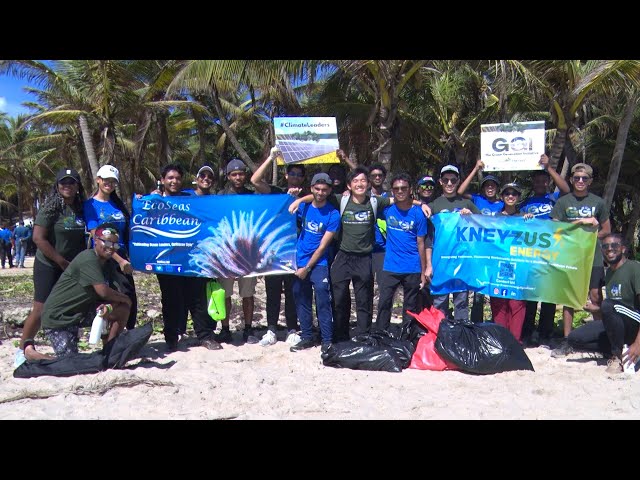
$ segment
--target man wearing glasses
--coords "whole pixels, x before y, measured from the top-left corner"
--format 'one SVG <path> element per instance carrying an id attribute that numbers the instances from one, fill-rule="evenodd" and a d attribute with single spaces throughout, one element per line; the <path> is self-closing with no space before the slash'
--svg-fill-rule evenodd
<path id="1" fill-rule="evenodd" d="M 481 213 L 475 204 L 469 199 L 465 198 L 457 193 L 458 187 L 460 181 L 459 170 L 455 165 L 445 165 L 441 170 L 440 179 L 439 181 L 444 193 L 428 205 L 432 215 L 448 212 L 456 212 L 462 215 L 475 214 Z M 469 313 L 468 300 L 469 290 L 453 293 L 453 319 L 469 322 Z M 433 296 L 433 305 L 444 313 L 445 316 L 449 317 L 449 294 Z M 435 234 L 437 237 L 437 230 Z"/>
<path id="2" fill-rule="evenodd" d="M 116 227 L 105 224 L 98 227 L 95 232 L 93 249 L 85 250 L 78 254 L 63 272 L 44 304 L 41 320 L 45 334 L 51 343 L 57 358 L 78 352 L 79 327 L 90 326 L 93 318 L 99 309 L 110 326 L 108 334 L 104 339 L 105 343 L 119 335 L 124 329 L 128 319 L 131 302 L 129 297 L 110 287 L 109 283 L 114 277 L 117 265 L 112 256 L 120 246 Z"/>
<path id="3" fill-rule="evenodd" d="M 281 274 L 277 275 L 268 275 L 264 276 L 266 296 L 266 311 L 268 331 L 258 343 L 262 346 L 269 346 L 277 343 L 277 327 L 280 311 L 282 293 L 284 290 L 284 301 L 285 319 L 288 332 L 286 342 L 291 345 L 297 344 L 300 340 L 298 333 L 298 322 L 296 312 L 296 307 L 293 293 L 294 275 L 288 274 Z M 302 192 L 306 173 L 304 165 L 298 164 L 287 164 L 285 177 L 287 184 L 287 189 L 268 184 L 263 178 L 275 159 L 282 154 L 278 147 L 272 147 L 269 155 L 251 177 L 251 182 L 257 192 L 263 194 L 280 194 L 287 193 L 298 198 Z"/>
<path id="4" fill-rule="evenodd" d="M 616 375 L 623 372 L 623 364 L 637 364 L 640 356 L 640 262 L 626 259 L 627 249 L 621 234 L 611 232 L 602 239 L 602 253 L 609 267 L 605 276 L 606 299 L 599 306 L 588 300 L 584 308 L 595 316 L 598 312 L 603 320 L 590 322 L 572 331 L 567 340 L 572 347 L 578 350 L 597 351 L 610 357 L 605 373 Z M 629 346 L 626 350 L 622 349 L 625 344 Z"/>
<path id="5" fill-rule="evenodd" d="M 424 308 L 428 308 L 432 303 L 428 287 L 433 273 L 432 264 L 433 241 L 434 229 L 430 219 L 427 219 L 427 233 L 424 244 L 425 250 L 425 259 L 426 261 L 425 276 L 426 283 L 418 292 L 416 304 L 416 312 L 421 312 Z M 416 198 L 423 204 L 429 204 L 434 198 L 436 182 L 431 175 L 425 175 L 418 180 L 416 187 Z"/>
<path id="6" fill-rule="evenodd" d="M 591 166 L 583 163 L 578 163 L 572 167 L 571 172 L 572 176 L 570 182 L 573 186 L 573 192 L 560 198 L 552 209 L 551 216 L 552 220 L 596 226 L 598 239 L 591 273 L 589 289 L 589 298 L 592 303 L 598 306 L 602 305 L 602 287 L 604 283 L 604 269 L 603 258 L 600 246 L 600 241 L 611 232 L 610 222 L 606 212 L 605 203 L 602 198 L 589 192 L 589 188 L 592 182 L 593 170 Z M 563 306 L 563 329 L 564 337 L 561 345 L 552 352 L 552 357 L 564 357 L 573 351 L 566 338 L 571 333 L 574 312 L 573 308 Z M 599 310 L 594 312 L 594 319 L 599 319 Z"/>

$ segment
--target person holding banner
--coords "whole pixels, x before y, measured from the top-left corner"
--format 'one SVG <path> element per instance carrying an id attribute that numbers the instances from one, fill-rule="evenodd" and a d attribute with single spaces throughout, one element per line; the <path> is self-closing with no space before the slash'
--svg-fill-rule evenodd
<path id="1" fill-rule="evenodd" d="M 299 341 L 298 330 L 298 318 L 296 314 L 296 307 L 293 290 L 295 277 L 290 274 L 279 274 L 277 275 L 268 275 L 264 277 L 266 296 L 266 311 L 268 330 L 259 343 L 262 346 L 269 346 L 277 343 L 277 327 L 280 311 L 282 292 L 284 292 L 284 305 L 286 326 L 288 332 L 286 342 L 293 345 Z M 269 154 L 265 160 L 253 174 L 251 178 L 251 182 L 257 192 L 263 194 L 281 194 L 288 193 L 297 198 L 302 192 L 306 172 L 303 164 L 287 164 L 285 178 L 287 182 L 287 191 L 275 185 L 269 185 L 263 178 L 269 167 L 278 156 L 282 156 L 282 153 L 278 147 L 272 147 Z"/>
<path id="2" fill-rule="evenodd" d="M 260 341 L 254 334 L 252 323 L 254 311 L 254 298 L 257 281 L 257 277 L 241 277 L 237 279 L 239 296 L 242 298 L 242 305 L 244 320 L 243 341 L 249 344 L 254 344 Z M 247 179 L 246 165 L 240 159 L 233 159 L 227 164 L 226 171 L 228 183 L 226 187 L 218 192 L 218 195 L 237 195 L 254 194 L 254 191 L 247 189 L 245 186 Z M 232 278 L 221 278 L 219 281 L 225 290 L 226 317 L 222 321 L 222 327 L 220 333 L 218 334 L 217 341 L 223 343 L 230 343 L 232 340 L 229 323 L 229 317 L 231 309 L 231 297 L 233 293 L 233 286 L 236 279 Z"/>
<path id="3" fill-rule="evenodd" d="M 296 249 L 296 261 L 297 267 L 293 288 L 296 299 L 296 308 L 301 327 L 301 340 L 289 348 L 294 352 L 316 346 L 312 329 L 312 293 L 315 292 L 316 311 L 321 334 L 322 352 L 326 351 L 333 341 L 333 320 L 329 271 L 329 262 L 327 250 L 340 226 L 339 211 L 327 202 L 327 198 L 331 193 L 332 181 L 326 173 L 318 173 L 312 178 L 311 187 L 313 198 L 312 203 L 302 203 L 297 215 L 301 228 Z"/>
<path id="4" fill-rule="evenodd" d="M 439 181 L 443 191 L 442 195 L 437 198 L 427 206 L 428 212 L 428 216 L 448 212 L 456 212 L 462 215 L 477 214 L 481 213 L 475 204 L 469 199 L 465 198 L 457 193 L 458 185 L 460 180 L 459 175 L 459 169 L 453 165 L 446 165 L 441 169 Z M 469 313 L 468 300 L 469 290 L 452 293 L 454 310 L 453 319 L 468 322 L 469 320 Z M 450 316 L 449 303 L 449 294 L 433 295 L 433 305 L 440 310 L 448 317 Z M 434 235 L 437 236 L 437 230 Z"/>
<path id="5" fill-rule="evenodd" d="M 490 297 L 490 304 L 494 322 L 508 329 L 518 342 L 522 343 L 522 329 L 525 316 L 526 302 L 523 300 L 517 300 L 508 298 L 494 297 Z M 525 220 L 533 218 L 533 214 L 520 212 L 516 206 L 520 199 L 522 189 L 515 183 L 508 183 L 503 185 L 500 192 L 504 206 L 498 215 L 513 216 L 522 216 Z"/>
<path id="6" fill-rule="evenodd" d="M 570 187 L 564 179 L 549 163 L 549 157 L 542 153 L 539 163 L 544 169 L 534 171 L 532 175 L 532 195 L 522 202 L 520 209 L 523 213 L 530 213 L 539 219 L 550 219 L 553 207 L 558 200 L 561 194 L 566 194 L 570 192 Z M 553 333 L 556 308 L 555 303 L 540 302 L 540 311 L 537 331 L 535 327 L 535 319 L 538 301 L 527 301 L 525 317 L 522 333 L 523 343 L 530 346 L 549 345 Z M 554 182 L 557 188 L 554 192 L 549 192 L 550 180 Z"/>
<path id="7" fill-rule="evenodd" d="M 568 341 L 573 349 L 599 352 L 610 358 L 606 370 L 607 374 L 618 374 L 623 372 L 624 364 L 637 364 L 640 359 L 640 262 L 627 259 L 628 250 L 622 235 L 617 233 L 610 233 L 602 238 L 602 253 L 609 267 L 605 276 L 606 299 L 599 306 L 588 300 L 583 308 L 593 314 L 600 313 L 602 320 L 594 320 L 572 331 L 568 336 Z M 622 350 L 625 344 L 629 346 L 627 350 Z"/>
<path id="8" fill-rule="evenodd" d="M 551 214 L 553 220 L 592 226 L 596 228 L 598 241 L 595 250 L 589 288 L 589 297 L 592 303 L 599 306 L 602 302 L 602 288 L 604 284 L 604 267 L 603 258 L 599 241 L 611 232 L 611 228 L 604 199 L 589 192 L 589 188 L 592 182 L 593 170 L 591 166 L 583 163 L 578 163 L 572 167 L 571 172 L 572 176 L 570 181 L 573 186 L 573 192 L 560 198 L 553 208 Z M 563 329 L 564 337 L 561 345 L 552 352 L 552 357 L 563 357 L 572 352 L 572 348 L 568 342 L 567 337 L 572 329 L 574 311 L 571 307 L 563 306 Z M 599 310 L 594 313 L 594 319 L 599 319 Z"/>

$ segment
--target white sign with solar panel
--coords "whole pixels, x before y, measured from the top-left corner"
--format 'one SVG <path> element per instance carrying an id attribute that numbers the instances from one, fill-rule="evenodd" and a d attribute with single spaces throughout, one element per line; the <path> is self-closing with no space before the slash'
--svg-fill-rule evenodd
<path id="1" fill-rule="evenodd" d="M 277 162 L 281 164 L 302 163 L 340 163 L 335 151 L 339 148 L 337 128 L 335 117 L 274 117 L 274 124 L 276 146 L 282 151 L 284 161 L 279 157 Z"/>

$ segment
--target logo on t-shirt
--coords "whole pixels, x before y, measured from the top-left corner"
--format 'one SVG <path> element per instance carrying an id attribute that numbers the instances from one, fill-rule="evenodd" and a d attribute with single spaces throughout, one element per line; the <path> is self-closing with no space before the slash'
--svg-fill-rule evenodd
<path id="1" fill-rule="evenodd" d="M 620 299 L 622 296 L 622 285 L 620 284 L 616 284 L 618 285 L 613 285 L 610 287 L 611 297 L 615 299 Z"/>

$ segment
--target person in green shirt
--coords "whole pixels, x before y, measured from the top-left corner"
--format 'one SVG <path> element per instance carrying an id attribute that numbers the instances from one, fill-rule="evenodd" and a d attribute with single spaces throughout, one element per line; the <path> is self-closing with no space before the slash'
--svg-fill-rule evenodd
<path id="1" fill-rule="evenodd" d="M 627 364 L 637 364 L 640 358 L 640 262 L 627 259 L 628 250 L 622 236 L 617 233 L 610 233 L 602 238 L 601 252 L 609 266 L 605 276 L 606 299 L 599 305 L 589 299 L 583 308 L 593 314 L 600 313 L 602 320 L 594 320 L 572 331 L 567 338 L 570 346 L 578 350 L 597 351 L 610 357 L 606 370 L 607 374 L 618 374 L 623 372 L 623 362 Z M 627 350 L 622 349 L 624 344 L 628 345 Z"/>
<path id="2" fill-rule="evenodd" d="M 106 341 L 113 339 L 121 333 L 126 325 L 132 303 L 130 298 L 109 286 L 109 281 L 113 276 L 118 264 L 111 257 L 119 247 L 116 227 L 105 223 L 95 230 L 93 249 L 83 251 L 74 258 L 65 270 L 44 303 L 41 320 L 45 335 L 50 340 L 57 358 L 78 352 L 79 327 L 90 326 L 96 312 L 100 312 L 109 325 L 109 330 Z"/>

